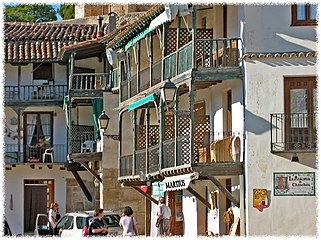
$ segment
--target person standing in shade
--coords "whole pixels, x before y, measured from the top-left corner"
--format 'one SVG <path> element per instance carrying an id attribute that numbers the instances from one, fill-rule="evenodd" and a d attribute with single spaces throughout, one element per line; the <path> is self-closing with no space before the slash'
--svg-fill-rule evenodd
<path id="1" fill-rule="evenodd" d="M 138 232 L 136 224 L 137 224 L 136 219 L 130 215 L 134 214 L 133 213 L 133 211 L 131 207 L 127 206 L 128 207 L 125 207 L 124 211 L 120 220 L 119 225 L 123 227 L 123 236 L 138 236 Z"/>
<path id="2" fill-rule="evenodd" d="M 59 205 L 56 201 L 55 206 L 56 204 L 56 222 L 58 222 L 61 217 L 60 213 L 59 212 Z"/>
<path id="3" fill-rule="evenodd" d="M 103 211 L 104 210 L 99 208 L 94 211 L 94 217 L 89 225 L 89 235 L 92 236 L 105 236 L 107 235 L 109 231 L 106 223 L 104 219 L 103 218 L 104 216 Z"/>
<path id="4" fill-rule="evenodd" d="M 163 197 L 162 196 L 159 200 L 159 206 L 157 212 L 157 225 L 158 227 L 157 232 L 157 236 L 169 236 L 170 232 L 170 227 L 171 211 L 169 207 L 165 205 L 165 198 Z"/>

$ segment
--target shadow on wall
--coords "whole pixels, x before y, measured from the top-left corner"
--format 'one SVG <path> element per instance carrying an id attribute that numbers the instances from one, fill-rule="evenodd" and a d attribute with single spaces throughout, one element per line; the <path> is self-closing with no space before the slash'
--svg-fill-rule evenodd
<path id="1" fill-rule="evenodd" d="M 254 114 L 247 110 L 245 110 L 245 120 L 246 118 L 245 125 L 245 132 L 247 132 L 247 131 L 255 134 L 256 135 L 260 135 L 271 130 L 271 123 L 265 119 L 261 117 Z M 273 128 L 277 127 L 273 125 Z"/>
<path id="2" fill-rule="evenodd" d="M 314 58 L 309 59 L 303 58 L 264 58 L 258 59 L 260 58 L 255 58 L 252 60 L 251 58 L 247 58 L 246 61 L 248 63 L 256 64 L 255 61 L 259 61 L 264 64 L 268 65 L 272 67 L 280 67 L 289 66 L 287 67 L 294 66 L 315 66 L 316 64 L 316 59 Z"/>

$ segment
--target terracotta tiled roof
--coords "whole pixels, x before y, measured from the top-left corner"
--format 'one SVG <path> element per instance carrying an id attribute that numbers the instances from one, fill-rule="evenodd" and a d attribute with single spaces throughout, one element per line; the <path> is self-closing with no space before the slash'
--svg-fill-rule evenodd
<path id="1" fill-rule="evenodd" d="M 8 23 L 4 23 L 4 46 L 5 62 L 15 63 L 24 62 L 50 62 L 57 61 L 58 54 L 61 48 L 75 43 L 95 39 L 97 38 L 97 24 L 88 24 L 84 25 L 76 24 L 43 23 Z M 103 24 L 102 29 L 103 35 L 107 35 L 107 24 Z"/>

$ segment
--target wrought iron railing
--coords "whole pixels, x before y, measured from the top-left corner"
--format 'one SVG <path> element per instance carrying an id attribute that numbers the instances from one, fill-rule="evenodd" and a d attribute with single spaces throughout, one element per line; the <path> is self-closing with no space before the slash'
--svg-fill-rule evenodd
<path id="1" fill-rule="evenodd" d="M 15 101 L 29 101 L 42 100 L 40 101 L 47 100 L 63 100 L 64 97 L 67 93 L 67 85 L 24 85 L 19 87 L 17 86 L 5 86 L 5 100 L 6 102 Z"/>
<path id="2" fill-rule="evenodd" d="M 149 166 L 148 172 L 150 173 L 155 172 L 159 170 L 159 144 L 152 146 L 148 148 L 149 158 L 149 162 L 148 166 Z"/>
<path id="3" fill-rule="evenodd" d="M 73 74 L 72 78 L 71 89 L 76 90 L 101 90 L 108 89 L 111 87 L 109 81 L 109 74 L 105 73 L 83 73 L 81 74 Z"/>
<path id="4" fill-rule="evenodd" d="M 67 163 L 67 144 L 54 144 L 51 146 L 45 146 L 27 145 L 9 144 L 5 144 L 5 163 L 9 164 L 22 163 Z M 19 150 L 20 147 L 20 152 Z"/>
<path id="5" fill-rule="evenodd" d="M 316 131 L 317 121 L 317 113 L 293 113 L 289 114 L 280 113 L 276 114 L 271 114 L 271 152 L 297 152 L 316 151 L 316 147 L 317 135 Z"/>

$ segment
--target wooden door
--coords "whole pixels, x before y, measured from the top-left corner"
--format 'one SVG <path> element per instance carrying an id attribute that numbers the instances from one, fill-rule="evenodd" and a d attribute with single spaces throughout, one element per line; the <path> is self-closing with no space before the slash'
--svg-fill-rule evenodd
<path id="1" fill-rule="evenodd" d="M 292 150 L 297 149 L 301 150 L 315 148 L 316 119 L 315 116 L 317 104 L 316 93 L 316 86 L 317 82 L 315 77 L 285 77 L 285 100 L 285 114 L 284 118 L 285 130 L 285 150 Z"/>
<path id="2" fill-rule="evenodd" d="M 172 219 L 170 228 L 170 232 L 174 235 L 182 235 L 184 234 L 183 229 L 183 221 L 182 200 L 183 192 L 181 191 L 169 191 L 171 192 L 167 192 L 168 196 L 168 206 L 170 207 L 172 215 Z"/>

